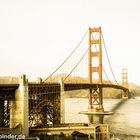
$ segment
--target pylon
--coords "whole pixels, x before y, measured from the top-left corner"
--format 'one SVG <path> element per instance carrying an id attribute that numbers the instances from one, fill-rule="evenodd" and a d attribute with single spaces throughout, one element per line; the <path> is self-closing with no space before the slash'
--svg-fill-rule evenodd
<path id="1" fill-rule="evenodd" d="M 122 84 L 124 87 L 128 87 L 128 75 L 127 70 L 128 69 L 124 68 L 122 70 Z"/>
<path id="2" fill-rule="evenodd" d="M 122 71 L 122 86 L 127 87 L 128 87 L 128 73 L 126 68 L 123 68 Z M 128 91 L 124 91 L 123 95 L 122 93 L 122 98 L 124 99 L 128 99 Z"/>
<path id="3" fill-rule="evenodd" d="M 93 78 L 92 76 L 96 73 L 98 73 L 98 83 L 102 84 L 102 48 L 101 31 L 101 27 L 97 28 L 89 28 L 89 50 L 88 57 L 89 55 L 89 59 L 88 63 L 89 62 L 88 66 L 89 70 L 89 83 L 93 84 Z M 102 87 L 100 86 L 96 89 L 90 89 L 89 96 L 89 108 L 88 106 L 89 111 L 95 109 L 97 109 L 103 111 L 103 104 Z M 94 64 L 94 58 L 96 57 L 98 61 L 98 65 L 96 67 Z M 97 35 L 96 39 L 93 38 L 92 35 L 95 34 Z M 93 48 L 94 46 L 94 50 Z"/>
<path id="4" fill-rule="evenodd" d="M 82 114 L 88 115 L 89 123 L 90 124 L 98 124 L 103 123 L 104 115 L 110 115 L 114 113 L 112 112 L 104 111 L 103 105 L 103 101 L 102 78 L 102 42 L 101 38 L 102 34 L 101 31 L 101 27 L 97 28 L 89 28 L 89 42 L 88 61 L 89 79 L 89 83 L 92 84 L 93 82 L 93 77 L 96 72 L 98 75 L 98 79 L 97 77 L 98 82 L 97 86 L 89 90 L 89 100 L 88 111 L 83 111 L 79 113 Z M 98 64 L 95 63 L 95 57 L 98 61 Z M 91 36 L 94 34 L 97 36 L 95 38 Z M 99 126 L 100 128 L 100 125 Z"/>

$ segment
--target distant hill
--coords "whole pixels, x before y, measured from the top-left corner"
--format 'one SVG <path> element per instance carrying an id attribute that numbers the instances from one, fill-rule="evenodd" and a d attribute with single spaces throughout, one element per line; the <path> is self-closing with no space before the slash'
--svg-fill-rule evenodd
<path id="1" fill-rule="evenodd" d="M 132 83 L 129 83 L 129 87 L 131 94 L 132 97 L 140 96 L 140 86 L 136 84 Z"/>
<path id="2" fill-rule="evenodd" d="M 0 84 L 13 84 L 18 83 L 18 77 L 6 76 L 0 76 Z"/>

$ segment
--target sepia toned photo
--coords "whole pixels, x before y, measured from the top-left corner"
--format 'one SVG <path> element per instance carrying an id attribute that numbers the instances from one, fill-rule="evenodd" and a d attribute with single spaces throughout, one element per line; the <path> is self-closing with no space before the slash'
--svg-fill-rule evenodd
<path id="1" fill-rule="evenodd" d="M 140 140 L 140 77 L 139 73 L 140 69 L 139 63 L 140 57 L 140 44 L 139 40 L 140 24 L 140 0 L 0 0 L 0 140 Z"/>

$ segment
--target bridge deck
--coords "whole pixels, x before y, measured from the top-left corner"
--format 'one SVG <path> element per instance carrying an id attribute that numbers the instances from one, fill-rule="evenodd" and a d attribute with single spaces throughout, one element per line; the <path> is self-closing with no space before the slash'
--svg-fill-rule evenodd
<path id="1" fill-rule="evenodd" d="M 67 91 L 73 90 L 88 89 L 94 89 L 98 87 L 109 88 L 113 88 L 122 90 L 126 91 L 129 90 L 125 87 L 119 85 L 107 84 L 98 84 L 94 83 L 96 84 L 82 83 L 64 83 L 64 90 Z M 43 84 L 33 83 L 29 83 L 28 86 L 30 90 L 33 88 L 41 88 L 45 87 L 49 88 L 49 87 L 51 88 L 56 87 L 54 88 L 58 87 L 57 89 L 61 90 L 60 89 L 60 84 L 58 83 L 47 83 Z M 19 86 L 19 84 L 0 84 L 0 93 L 3 93 L 7 91 L 12 91 L 12 92 L 16 90 Z"/>
<path id="2" fill-rule="evenodd" d="M 64 90 L 66 91 L 73 90 L 88 89 L 94 89 L 99 87 L 106 88 L 113 88 L 122 90 L 127 91 L 128 89 L 122 86 L 113 84 L 100 84 L 94 83 L 96 84 L 82 83 L 65 83 L 64 86 Z"/>

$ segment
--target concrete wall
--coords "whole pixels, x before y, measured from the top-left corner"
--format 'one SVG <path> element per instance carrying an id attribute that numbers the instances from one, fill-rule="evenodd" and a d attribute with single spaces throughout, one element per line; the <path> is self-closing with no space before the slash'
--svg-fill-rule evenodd
<path id="1" fill-rule="evenodd" d="M 19 125 L 21 125 L 21 133 L 26 136 L 30 135 L 29 134 L 28 121 L 29 116 L 28 103 L 28 82 L 25 75 L 21 75 L 23 76 L 19 77 L 19 88 L 16 90 L 15 95 L 15 99 L 14 101 L 10 101 L 10 128 L 14 128 Z"/>
<path id="2" fill-rule="evenodd" d="M 65 97 L 64 99 L 65 95 L 64 86 L 63 79 L 60 79 L 60 84 L 61 88 L 60 91 L 61 89 L 60 94 L 60 122 L 61 124 L 65 123 Z"/>

